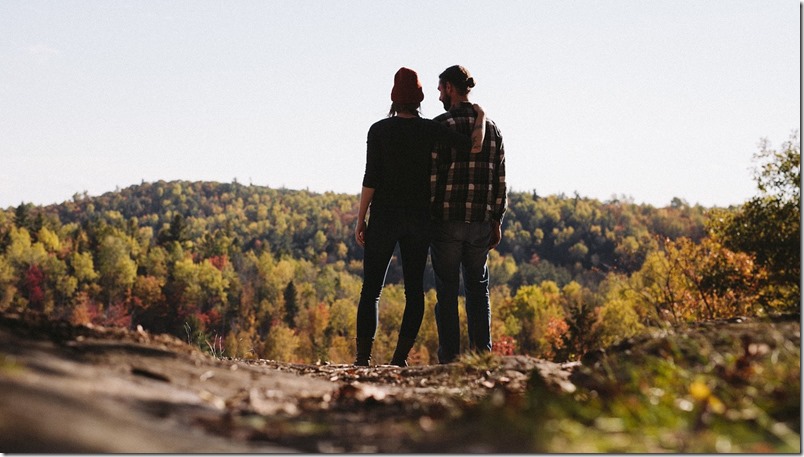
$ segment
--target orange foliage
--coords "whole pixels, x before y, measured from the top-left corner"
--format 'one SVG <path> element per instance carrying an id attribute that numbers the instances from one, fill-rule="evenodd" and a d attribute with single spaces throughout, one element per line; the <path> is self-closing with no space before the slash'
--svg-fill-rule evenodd
<path id="1" fill-rule="evenodd" d="M 670 295 L 675 297 L 670 310 L 677 320 L 700 320 L 743 316 L 751 313 L 753 304 L 757 302 L 756 298 L 760 291 L 760 281 L 766 274 L 763 269 L 757 266 L 750 255 L 731 251 L 712 239 L 706 238 L 697 244 L 686 238 L 682 238 L 676 241 L 667 241 L 665 248 L 669 266 L 667 287 L 675 289 Z"/>
<path id="2" fill-rule="evenodd" d="M 542 349 L 542 356 L 549 359 L 555 358 L 557 352 L 564 347 L 564 343 L 563 336 L 569 331 L 569 327 L 565 320 L 555 316 L 549 316 L 542 339 L 546 343 Z"/>

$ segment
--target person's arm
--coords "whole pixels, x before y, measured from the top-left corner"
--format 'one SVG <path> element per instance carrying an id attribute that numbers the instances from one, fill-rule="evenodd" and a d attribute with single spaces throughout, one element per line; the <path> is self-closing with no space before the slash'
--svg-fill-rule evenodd
<path id="1" fill-rule="evenodd" d="M 497 247 L 501 240 L 502 235 L 501 226 L 501 221 L 493 220 L 491 222 L 491 236 L 489 245 L 489 249 L 493 249 Z"/>
<path id="2" fill-rule="evenodd" d="M 505 152 L 502 137 L 498 137 L 498 152 L 496 160 L 495 181 L 494 179 L 493 189 L 495 201 L 492 214 L 492 232 L 490 248 L 494 248 L 500 243 L 502 235 L 501 226 L 504 214 L 507 207 L 507 191 L 505 165 Z"/>
<path id="3" fill-rule="evenodd" d="M 485 113 L 479 105 L 475 104 L 473 107 L 477 113 L 470 137 L 440 123 L 440 135 L 449 145 L 455 147 L 460 150 L 466 151 L 468 149 L 470 153 L 478 153 L 482 151 L 485 134 Z"/>
<path id="4" fill-rule="evenodd" d="M 355 230 L 355 238 L 357 242 L 361 247 L 365 247 L 366 216 L 376 188 L 380 184 L 382 171 L 381 158 L 381 143 L 379 138 L 378 128 L 376 124 L 369 129 L 367 140 L 367 148 L 366 165 L 362 185 L 362 189 L 358 214 Z"/>
<path id="5" fill-rule="evenodd" d="M 472 144 L 471 153 L 478 153 L 482 151 L 485 135 L 485 123 L 486 119 L 484 110 L 477 104 L 473 104 L 473 108 L 477 114 L 471 136 L 472 140 Z"/>
<path id="6" fill-rule="evenodd" d="M 472 147 L 472 138 L 466 134 L 457 131 L 445 125 L 434 122 L 436 126 L 437 132 L 436 138 L 448 147 L 453 147 L 462 152 L 468 152 Z"/>
<path id="7" fill-rule="evenodd" d="M 372 201 L 375 189 L 373 188 L 363 186 L 360 199 L 360 203 L 357 221 L 355 231 L 355 237 L 356 241 L 361 247 L 365 247 L 365 233 L 367 225 L 366 218 L 371 201 Z"/>

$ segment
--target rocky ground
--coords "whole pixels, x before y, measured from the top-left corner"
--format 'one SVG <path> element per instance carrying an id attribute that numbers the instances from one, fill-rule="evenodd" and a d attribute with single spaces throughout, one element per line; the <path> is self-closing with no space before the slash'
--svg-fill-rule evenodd
<path id="1" fill-rule="evenodd" d="M 262 360 L 230 360 L 213 358 L 175 338 L 138 331 L 71 325 L 5 313 L 0 318 L 0 452 L 114 453 L 243 452 L 405 452 L 496 451 L 478 444 L 445 443 L 438 431 L 493 392 L 517 395 L 525 389 L 528 379 L 535 374 L 543 377 L 555 392 L 575 390 L 569 378 L 573 367 L 525 357 L 507 357 L 491 366 L 461 363 L 436 366 L 354 368 L 348 365 L 301 365 Z"/>
<path id="2" fill-rule="evenodd" d="M 356 368 L 348 365 L 302 365 L 263 360 L 217 359 L 171 336 L 109 328 L 78 326 L 5 312 L 0 315 L 0 452 L 70 453 L 423 452 L 435 453 L 458 452 L 800 452 L 800 316 L 775 321 L 719 321 L 633 339 L 608 350 L 587 354 L 581 363 L 559 364 L 523 356 L 465 358 L 452 365 Z"/>

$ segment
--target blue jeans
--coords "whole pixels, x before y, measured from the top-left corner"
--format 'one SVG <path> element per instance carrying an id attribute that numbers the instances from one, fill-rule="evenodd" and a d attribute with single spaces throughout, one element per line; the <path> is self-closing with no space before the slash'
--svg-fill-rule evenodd
<path id="1" fill-rule="evenodd" d="M 466 299 L 466 309 L 470 349 L 479 352 L 490 351 L 492 346 L 490 331 L 491 315 L 489 295 L 489 277 L 487 263 L 491 233 L 491 222 L 436 221 L 433 226 L 433 239 L 431 243 L 431 257 L 436 283 L 437 301 L 435 312 L 439 338 L 438 358 L 440 363 L 448 363 L 454 361 L 460 352 L 460 329 L 458 311 L 458 299 L 460 284 L 460 276 L 462 272 Z"/>
<path id="2" fill-rule="evenodd" d="M 357 312 L 356 334 L 358 338 L 374 338 L 378 322 L 378 306 L 388 267 L 397 243 L 399 243 L 404 282 L 406 304 L 400 329 L 400 337 L 415 339 L 418 334 L 424 314 L 424 299 L 423 280 L 430 239 L 430 218 L 428 209 L 396 208 L 372 208 L 365 236 L 364 269 L 364 280 Z"/>

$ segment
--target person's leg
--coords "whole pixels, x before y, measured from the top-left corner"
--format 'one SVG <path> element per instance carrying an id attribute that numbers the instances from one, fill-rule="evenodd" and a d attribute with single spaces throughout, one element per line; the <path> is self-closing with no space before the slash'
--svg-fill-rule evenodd
<path id="1" fill-rule="evenodd" d="M 400 337 L 415 339 L 418 334 L 424 314 L 424 292 L 423 279 L 430 242 L 429 223 L 429 216 L 425 219 L 418 217 L 414 214 L 410 214 L 408 219 L 405 223 L 407 231 L 400 239 L 399 242 L 405 289 L 406 305 L 400 329 Z"/>
<path id="2" fill-rule="evenodd" d="M 466 306 L 469 341 L 471 350 L 482 352 L 490 351 L 492 346 L 490 332 L 491 315 L 489 295 L 489 277 L 487 265 L 491 227 L 488 222 L 477 222 L 468 224 L 466 240 L 464 240 L 461 263 L 466 294 Z"/>
<path id="3" fill-rule="evenodd" d="M 364 256 L 364 280 L 358 305 L 356 321 L 356 333 L 358 349 L 358 359 L 355 364 L 367 365 L 371 347 L 375 334 L 378 322 L 378 305 L 389 263 L 397 241 L 395 231 L 388 229 L 393 225 L 393 221 L 389 221 L 381 214 L 372 214 L 371 219 L 366 231 L 366 242 Z"/>
<path id="4" fill-rule="evenodd" d="M 407 356 L 414 343 L 419 331 L 424 316 L 424 295 L 423 278 L 430 241 L 429 226 L 429 213 L 417 214 L 412 211 L 407 214 L 406 220 L 402 223 L 405 227 L 405 234 L 401 236 L 399 242 L 404 281 L 406 303 L 396 348 L 391 361 L 391 365 L 407 366 Z"/>
<path id="5" fill-rule="evenodd" d="M 460 281 L 461 242 L 462 222 L 438 221 L 433 225 L 431 248 L 431 257 L 436 284 L 437 302 L 435 309 L 436 320 L 439 338 L 438 358 L 440 363 L 448 363 L 454 361 L 460 351 L 460 329 L 458 311 L 458 297 Z"/>

